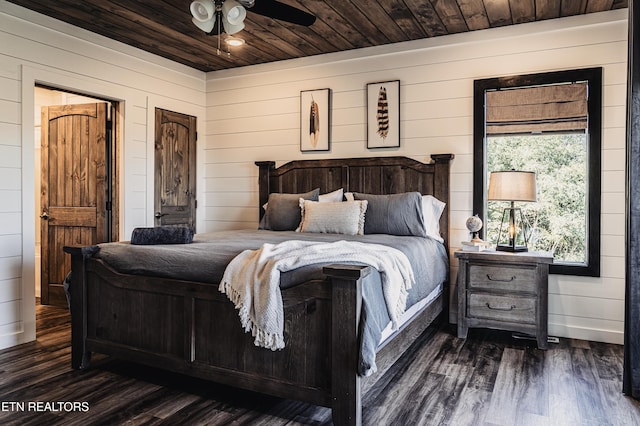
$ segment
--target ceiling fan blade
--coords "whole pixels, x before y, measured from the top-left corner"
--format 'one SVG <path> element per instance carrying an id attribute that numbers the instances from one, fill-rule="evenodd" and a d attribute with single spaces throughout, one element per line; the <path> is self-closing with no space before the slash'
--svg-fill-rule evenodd
<path id="1" fill-rule="evenodd" d="M 271 18 L 288 22 L 304 26 L 310 26 L 315 22 L 316 18 L 315 16 L 302 10 L 275 0 L 256 0 L 254 5 L 250 8 L 248 10 L 254 13 Z"/>

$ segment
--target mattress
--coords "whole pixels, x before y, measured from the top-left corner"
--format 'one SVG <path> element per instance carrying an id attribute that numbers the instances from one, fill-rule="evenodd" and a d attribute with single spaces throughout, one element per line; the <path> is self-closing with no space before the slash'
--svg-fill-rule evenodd
<path id="1" fill-rule="evenodd" d="M 416 281 L 408 292 L 407 303 L 407 312 L 403 317 L 405 322 L 441 292 L 442 283 L 448 279 L 448 256 L 443 243 L 429 237 L 399 236 L 380 234 L 354 235 L 310 233 L 301 233 L 292 231 L 238 230 L 196 234 L 191 244 L 175 245 L 133 245 L 128 242 L 99 244 L 100 249 L 95 257 L 99 258 L 121 273 L 169 278 L 208 283 L 216 285 L 220 282 L 227 264 L 243 250 L 260 248 L 264 243 L 277 243 L 289 240 L 317 241 L 326 242 L 344 240 L 386 245 L 402 251 L 408 258 L 412 266 Z M 375 355 L 380 343 L 392 332 L 382 290 L 380 275 L 375 269 L 363 282 L 363 296 L 361 354 L 360 371 L 364 376 L 376 372 Z M 285 289 L 304 281 L 324 278 L 322 272 L 323 264 L 314 264 L 281 274 L 281 288 Z"/>

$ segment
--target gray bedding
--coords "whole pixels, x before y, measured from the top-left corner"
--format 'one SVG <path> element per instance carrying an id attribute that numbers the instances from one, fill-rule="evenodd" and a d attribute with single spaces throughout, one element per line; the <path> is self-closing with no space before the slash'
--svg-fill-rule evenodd
<path id="1" fill-rule="evenodd" d="M 95 255 L 121 273 L 155 276 L 218 284 L 228 263 L 240 252 L 247 249 L 258 249 L 264 242 L 277 243 L 288 240 L 327 241 L 347 240 L 387 245 L 400 250 L 406 254 L 413 267 L 416 282 L 408 294 L 407 308 L 428 295 L 434 289 L 448 278 L 448 258 L 444 245 L 431 238 L 377 234 L 354 236 L 338 234 L 300 233 L 290 231 L 238 230 L 196 234 L 191 244 L 179 245 L 132 245 L 127 242 L 100 244 L 100 251 Z M 380 275 L 375 271 L 365 279 L 363 287 L 363 302 L 360 374 L 367 375 L 375 372 L 375 355 L 382 331 L 390 321 L 382 294 Z M 281 274 L 281 288 L 286 288 L 309 279 L 322 277 L 322 265 L 314 265 Z"/>

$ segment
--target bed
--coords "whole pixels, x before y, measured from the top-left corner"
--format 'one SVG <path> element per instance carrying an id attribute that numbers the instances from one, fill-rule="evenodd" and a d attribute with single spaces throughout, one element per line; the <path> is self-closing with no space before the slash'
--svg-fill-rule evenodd
<path id="1" fill-rule="evenodd" d="M 127 269 L 108 257 L 108 247 L 64 247 L 71 256 L 70 304 L 72 320 L 72 368 L 88 369 L 92 351 L 253 391 L 307 402 L 331 408 L 334 424 L 361 424 L 362 397 L 424 331 L 438 318 L 446 314 L 448 306 L 448 279 L 443 279 L 437 291 L 430 292 L 430 301 L 413 305 L 397 330 L 382 330 L 383 336 L 375 351 L 375 368 L 362 375 L 363 289 L 366 295 L 371 278 L 379 272 L 364 264 L 344 262 L 320 265 L 320 270 L 304 276 L 305 281 L 282 289 L 285 348 L 275 351 L 255 346 L 253 337 L 242 330 L 234 304 L 218 290 L 216 279 L 208 282 L 200 277 L 141 269 Z M 293 161 L 276 168 L 274 162 L 255 162 L 259 169 L 259 207 L 261 224 L 265 224 L 265 205 L 274 193 L 305 193 L 315 189 L 324 194 L 340 189 L 352 193 L 389 195 L 416 192 L 434 197 L 446 203 L 438 224 L 444 253 L 448 239 L 449 167 L 453 154 L 432 155 L 430 164 L 403 157 L 361 158 Z M 223 246 L 220 234 L 197 236 L 193 242 Z M 276 240 L 295 238 L 295 231 L 263 231 L 251 234 L 251 239 L 263 232 L 277 235 Z M 243 239 L 241 231 L 235 238 L 239 241 Z M 384 242 L 384 236 L 371 236 Z"/>

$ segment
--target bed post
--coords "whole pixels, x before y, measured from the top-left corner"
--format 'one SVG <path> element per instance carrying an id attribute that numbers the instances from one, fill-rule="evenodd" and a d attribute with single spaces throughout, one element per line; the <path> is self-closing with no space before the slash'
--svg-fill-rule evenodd
<path id="1" fill-rule="evenodd" d="M 447 250 L 447 254 L 449 254 L 449 245 L 450 241 L 449 230 L 450 200 L 450 162 L 455 157 L 454 154 L 432 154 L 431 157 L 435 164 L 434 183 L 434 196 L 445 203 L 445 208 L 439 222 L 440 232 L 444 240 L 444 243 Z M 443 300 L 443 312 L 445 321 L 449 320 L 451 322 L 453 317 L 457 322 L 457 299 L 454 300 L 454 295 L 456 291 L 456 283 L 455 278 L 450 278 L 443 283 L 443 294 L 446 295 Z"/>
<path id="2" fill-rule="evenodd" d="M 72 335 L 72 368 L 77 369 L 84 369 L 89 367 L 90 359 L 90 353 L 86 348 L 87 326 L 86 286 L 86 260 L 98 251 L 99 247 L 95 246 L 79 247 L 72 247 L 64 246 L 63 251 L 71 255 L 71 282 L 69 290 L 70 296 L 70 306 L 72 321 L 71 327 Z"/>
<path id="3" fill-rule="evenodd" d="M 261 207 L 268 201 L 270 190 L 270 179 L 269 175 L 271 170 L 275 168 L 275 161 L 256 161 L 255 163 L 259 168 L 259 205 L 258 203 L 259 211 L 259 219 L 262 219 L 265 210 Z"/>
<path id="4" fill-rule="evenodd" d="M 331 384 L 332 415 L 334 424 L 339 425 L 362 425 L 361 379 L 358 373 L 359 349 L 358 334 L 362 297 L 362 279 L 370 273 L 370 266 L 335 264 L 323 268 L 323 273 L 331 279 L 332 287 L 332 311 Z"/>
<path id="5" fill-rule="evenodd" d="M 440 219 L 440 229 L 446 244 L 448 248 L 449 240 L 449 216 L 450 192 L 449 188 L 450 170 L 450 161 L 454 158 L 454 154 L 434 154 L 430 156 L 435 163 L 434 186 L 434 197 L 446 203 L 445 210 Z"/>

